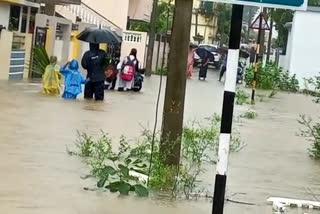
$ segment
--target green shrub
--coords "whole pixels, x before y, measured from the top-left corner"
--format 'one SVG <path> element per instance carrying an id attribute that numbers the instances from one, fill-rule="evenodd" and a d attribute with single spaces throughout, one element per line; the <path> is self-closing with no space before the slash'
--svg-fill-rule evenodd
<path id="1" fill-rule="evenodd" d="M 292 92 L 297 92 L 299 89 L 299 83 L 295 75 L 291 76 L 290 76 L 288 72 L 285 72 L 275 64 L 273 63 L 269 63 L 264 66 L 261 64 L 258 65 L 257 79 L 257 83 L 256 87 L 261 89 L 272 90 L 280 89 L 280 90 Z M 255 70 L 253 65 L 246 70 L 245 77 L 245 82 L 247 87 L 251 87 L 253 83 L 254 76 L 254 72 Z"/>
<path id="2" fill-rule="evenodd" d="M 305 129 L 301 130 L 300 131 L 300 136 L 307 138 L 309 142 L 313 143 L 312 144 L 311 148 L 309 148 L 309 155 L 313 158 L 319 160 L 320 158 L 320 122 L 314 123 L 313 122 L 310 116 L 308 119 L 306 115 L 300 115 L 300 119 L 297 121 L 302 125 L 303 125 Z M 320 73 L 319 75 L 307 80 L 307 83 L 312 85 L 315 89 L 310 94 L 308 90 L 308 93 L 317 98 L 313 101 L 316 103 L 320 103 Z"/>
<path id="3" fill-rule="evenodd" d="M 256 112 L 252 110 L 248 110 L 248 111 L 241 115 L 242 118 L 251 119 L 251 120 L 256 118 L 258 116 Z"/>
<path id="4" fill-rule="evenodd" d="M 307 86 L 308 87 L 309 85 L 313 86 L 312 92 L 310 89 L 306 92 L 309 94 L 317 98 L 314 100 L 316 103 L 320 103 L 320 72 L 319 75 L 318 75 L 313 78 L 308 79 L 306 80 Z"/>
<path id="5" fill-rule="evenodd" d="M 299 120 L 297 121 L 302 125 L 303 125 L 305 129 L 301 130 L 300 131 L 300 136 L 307 138 L 309 142 L 313 143 L 312 144 L 311 148 L 309 149 L 309 153 L 310 157 L 311 157 L 318 160 L 320 159 L 320 124 L 319 122 L 314 124 L 311 118 L 307 118 L 305 115 L 301 115 Z"/>
<path id="6" fill-rule="evenodd" d="M 248 98 L 249 100 L 250 95 L 243 90 L 237 90 L 236 95 L 236 104 L 238 105 L 242 105 L 247 103 L 249 102 Z"/>
<path id="7" fill-rule="evenodd" d="M 204 165 L 217 163 L 221 117 L 215 115 L 206 121 L 205 126 L 203 122 L 194 122 L 184 128 L 182 139 L 181 162 L 179 166 L 171 166 L 165 165 L 163 160 L 165 155 L 160 152 L 160 134 L 158 133 L 153 140 L 153 133 L 149 130 L 144 130 L 134 146 L 130 146 L 126 137 L 121 137 L 119 142 L 120 146 L 116 153 L 112 147 L 113 143 L 111 138 L 107 134 L 102 133 L 101 137 L 95 139 L 84 133 L 79 133 L 77 145 L 78 152 L 69 154 L 75 154 L 81 156 L 91 168 L 91 174 L 98 179 L 97 188 L 106 188 L 113 192 L 118 192 L 122 195 L 127 195 L 131 192 L 135 192 L 139 196 L 148 196 L 149 192 L 146 185 L 149 180 L 149 190 L 169 192 L 174 197 L 184 194 L 187 199 L 191 198 L 193 194 L 201 192 L 199 176 L 204 172 Z M 237 132 L 232 137 L 232 142 L 230 146 L 230 151 L 235 152 L 241 149 L 242 143 Z M 174 147 L 175 143 L 169 143 L 169 145 Z M 152 161 L 150 164 L 151 154 L 152 156 Z M 151 152 L 153 146 L 153 154 Z M 149 175 L 149 168 L 151 170 Z"/>
<path id="8" fill-rule="evenodd" d="M 287 91 L 296 93 L 297 92 L 299 91 L 299 82 L 296 78 L 296 76 L 295 74 L 291 76 L 290 76 L 289 72 L 283 72 L 281 76 L 280 75 L 279 89 L 283 91 Z"/>

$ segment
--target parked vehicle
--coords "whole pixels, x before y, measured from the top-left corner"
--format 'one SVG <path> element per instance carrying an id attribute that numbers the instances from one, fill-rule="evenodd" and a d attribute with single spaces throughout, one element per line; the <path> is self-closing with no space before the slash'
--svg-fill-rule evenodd
<path id="1" fill-rule="evenodd" d="M 237 79 L 237 84 L 241 84 L 243 83 L 244 75 L 246 65 L 246 61 L 245 63 L 246 59 L 244 58 L 240 58 L 238 64 Z"/>
<path id="2" fill-rule="evenodd" d="M 142 88 L 143 84 L 144 78 L 145 69 L 140 69 L 139 71 L 135 73 L 134 80 L 133 84 L 132 89 L 134 92 L 140 92 Z"/>
<path id="3" fill-rule="evenodd" d="M 244 75 L 244 69 L 245 67 L 243 63 L 239 61 L 238 65 L 237 78 L 237 84 L 241 84 L 243 83 Z"/>
<path id="4" fill-rule="evenodd" d="M 217 45 L 207 44 L 201 44 L 197 47 L 202 48 L 203 48 L 209 51 L 210 52 L 214 55 L 214 60 L 212 60 L 208 63 L 211 65 L 217 68 L 221 67 L 220 66 L 220 61 L 221 55 L 217 52 L 218 48 L 218 46 Z M 195 58 L 195 66 L 197 66 L 201 63 L 201 59 L 195 52 L 194 60 Z"/>

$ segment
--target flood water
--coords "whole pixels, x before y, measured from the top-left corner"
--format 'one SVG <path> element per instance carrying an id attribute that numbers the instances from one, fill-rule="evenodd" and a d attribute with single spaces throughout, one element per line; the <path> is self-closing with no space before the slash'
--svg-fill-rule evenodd
<path id="1" fill-rule="evenodd" d="M 133 197 L 118 198 L 116 194 L 83 191 L 83 187 L 95 185 L 92 180 L 81 180 L 80 176 L 87 174 L 88 170 L 78 157 L 69 157 L 66 151 L 66 146 L 73 146 L 77 129 L 96 135 L 103 129 L 115 138 L 123 134 L 133 138 L 140 134 L 141 126 L 151 128 L 154 120 L 155 104 L 158 85 L 158 76 L 146 80 L 142 94 L 128 93 L 108 92 L 104 103 L 89 102 L 81 99 L 76 101 L 67 101 L 57 97 L 48 97 L 39 93 L 41 86 L 37 83 L 16 83 L 0 82 L 0 185 L 0 212 L 6 214 L 121 214 L 127 213 L 152 214 L 210 214 L 212 205 L 210 200 L 188 201 L 181 200 L 173 202 L 153 199 L 140 199 Z M 272 214 L 272 207 L 266 204 L 266 199 L 271 196 L 313 200 L 320 197 L 320 162 L 313 161 L 307 155 L 308 141 L 295 135 L 299 130 L 297 119 L 300 114 L 312 115 L 316 120 L 320 112 L 320 105 L 312 104 L 312 98 L 301 95 L 278 93 L 276 97 L 257 104 L 254 108 L 258 114 L 258 118 L 251 121 L 244 120 L 236 125 L 246 146 L 242 151 L 231 155 L 228 178 L 227 197 L 235 200 L 256 204 L 255 206 L 243 205 L 226 202 L 226 214 Z M 221 111 L 223 85 L 217 81 L 217 75 L 212 70 L 206 82 L 199 82 L 196 77 L 188 82 L 185 120 L 203 119 Z M 204 178 L 204 183 L 209 186 L 214 183 L 215 169 L 213 165 Z M 319 211 L 291 209 L 288 213 L 300 214 L 307 213 L 320 213 Z M 236 106 L 236 116 L 247 108 Z M 311 195 L 310 188 L 316 196 Z"/>

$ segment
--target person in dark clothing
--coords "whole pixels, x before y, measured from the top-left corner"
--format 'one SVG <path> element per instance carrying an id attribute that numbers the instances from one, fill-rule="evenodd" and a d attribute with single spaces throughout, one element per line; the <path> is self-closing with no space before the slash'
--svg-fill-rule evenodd
<path id="1" fill-rule="evenodd" d="M 221 65 L 219 79 L 219 81 L 221 81 L 227 69 L 227 54 L 225 54 L 222 56 Z"/>
<path id="2" fill-rule="evenodd" d="M 105 88 L 107 90 L 114 90 L 117 82 L 117 78 L 118 74 L 117 65 L 119 64 L 120 60 L 120 51 L 116 51 L 114 55 L 112 57 L 109 64 L 106 69 L 105 74 L 106 75 Z"/>
<path id="3" fill-rule="evenodd" d="M 252 47 L 250 51 L 250 64 L 254 64 L 255 63 L 256 55 L 256 51 L 254 47 Z"/>
<path id="4" fill-rule="evenodd" d="M 202 60 L 200 69 L 199 74 L 199 79 L 200 81 L 202 77 L 203 80 L 205 80 L 207 76 L 207 72 L 210 60 L 210 58 L 208 54 L 206 54 Z"/>
<path id="5" fill-rule="evenodd" d="M 90 43 L 90 50 L 85 53 L 82 59 L 82 67 L 87 70 L 87 78 L 88 82 L 85 87 L 84 98 L 87 99 L 91 99 L 95 98 L 95 100 L 99 101 L 103 101 L 104 99 L 104 83 L 106 76 L 105 78 L 104 65 L 104 61 L 106 57 L 106 52 L 100 49 L 99 48 L 99 44 L 96 44 Z"/>

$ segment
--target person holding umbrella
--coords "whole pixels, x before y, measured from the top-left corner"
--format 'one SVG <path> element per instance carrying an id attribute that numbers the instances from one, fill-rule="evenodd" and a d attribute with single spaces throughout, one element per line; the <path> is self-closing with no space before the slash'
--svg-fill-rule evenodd
<path id="1" fill-rule="evenodd" d="M 106 78 L 105 73 L 105 60 L 107 55 L 105 51 L 104 51 L 99 48 L 99 44 L 103 43 L 115 45 L 120 45 L 121 39 L 117 34 L 109 29 L 104 29 L 98 28 L 87 28 L 76 37 L 81 41 L 90 42 L 90 50 L 85 53 L 82 59 L 82 67 L 87 70 L 87 78 L 88 82 L 85 87 L 85 96 L 84 94 L 85 99 L 94 99 L 100 101 L 104 100 L 104 83 Z"/>
<path id="2" fill-rule="evenodd" d="M 106 52 L 100 49 L 99 48 L 99 44 L 91 43 L 90 44 L 90 50 L 85 53 L 82 59 L 82 67 L 87 70 L 87 78 L 88 82 L 85 86 L 84 98 L 87 99 L 91 99 L 95 98 L 95 100 L 99 101 L 103 101 L 104 99 L 104 82 L 106 78 L 105 75 L 104 67 L 104 63 L 106 56 Z"/>
<path id="3" fill-rule="evenodd" d="M 199 48 L 196 50 L 196 54 L 201 58 L 201 64 L 199 74 L 199 80 L 203 79 L 204 80 L 205 80 L 207 76 L 207 72 L 210 60 L 213 61 L 214 61 L 214 55 L 210 52 L 204 48 Z"/>

